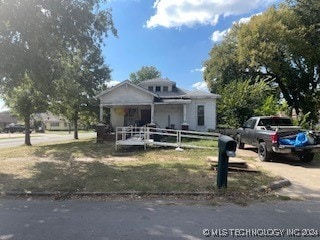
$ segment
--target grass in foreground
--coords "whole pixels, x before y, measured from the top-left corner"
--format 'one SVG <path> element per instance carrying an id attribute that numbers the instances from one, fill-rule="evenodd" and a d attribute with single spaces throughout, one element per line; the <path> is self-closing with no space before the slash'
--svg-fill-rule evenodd
<path id="1" fill-rule="evenodd" d="M 269 183 L 275 179 L 263 173 L 229 173 L 227 190 L 217 190 L 216 185 L 216 173 L 210 167 L 206 161 L 207 156 L 217 155 L 217 151 L 198 149 L 187 149 L 181 152 L 168 148 L 149 148 L 146 152 L 141 148 L 124 148 L 115 152 L 113 142 L 98 144 L 93 139 L 74 142 L 27 147 L 19 147 L 2 150 L 0 154 L 0 191 L 44 192 L 49 191 L 70 193 L 75 192 L 124 192 L 128 191 L 147 192 L 211 192 L 218 196 L 226 198 L 234 202 L 242 203 L 257 198 L 266 198 L 265 194 L 254 192 L 253 189 Z"/>

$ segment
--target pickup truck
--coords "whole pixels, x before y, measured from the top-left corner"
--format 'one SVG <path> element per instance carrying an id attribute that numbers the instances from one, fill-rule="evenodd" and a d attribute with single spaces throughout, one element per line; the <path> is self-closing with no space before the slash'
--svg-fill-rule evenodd
<path id="1" fill-rule="evenodd" d="M 304 133 L 309 134 L 310 131 L 306 130 L 302 130 L 299 126 L 293 126 L 291 119 L 287 117 L 269 116 L 260 116 L 256 117 L 253 117 L 246 121 L 244 125 L 241 128 L 237 129 L 235 140 L 239 149 L 243 149 L 245 144 L 252 145 L 258 149 L 258 156 L 261 161 L 270 161 L 274 154 L 289 154 L 298 156 L 302 162 L 308 162 L 312 161 L 316 152 L 320 152 L 320 138 L 319 134 L 313 134 L 312 141 L 307 142 L 305 141 L 303 145 L 288 144 L 283 140 L 296 139 L 298 135 Z"/>
<path id="2" fill-rule="evenodd" d="M 4 132 L 7 133 L 22 132 L 20 133 L 25 132 L 25 127 L 24 125 L 11 123 L 12 124 L 7 125 L 4 129 Z M 30 130 L 30 134 L 32 132 L 31 128 Z"/>

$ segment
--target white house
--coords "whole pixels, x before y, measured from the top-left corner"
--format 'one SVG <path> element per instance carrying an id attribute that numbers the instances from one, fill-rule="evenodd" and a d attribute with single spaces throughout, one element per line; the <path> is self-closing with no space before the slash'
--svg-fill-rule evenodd
<path id="1" fill-rule="evenodd" d="M 187 129 L 199 131 L 206 131 L 216 128 L 216 102 L 220 95 L 208 93 L 201 91 L 189 91 L 183 90 L 177 87 L 175 82 L 165 79 L 158 78 L 144 81 L 137 85 L 127 80 L 107 90 L 102 92 L 97 96 L 100 101 L 100 121 L 104 120 L 104 108 L 109 108 L 110 112 L 110 122 L 113 128 L 133 125 L 140 126 L 147 124 L 151 124 L 161 128 Z"/>

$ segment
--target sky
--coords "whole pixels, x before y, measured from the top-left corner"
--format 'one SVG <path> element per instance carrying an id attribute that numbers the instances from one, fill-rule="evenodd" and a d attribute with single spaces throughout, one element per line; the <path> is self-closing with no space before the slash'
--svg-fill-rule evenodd
<path id="1" fill-rule="evenodd" d="M 139 71 L 142 66 L 155 66 L 161 73 L 163 78 L 167 78 L 177 83 L 178 87 L 188 90 L 202 90 L 207 91 L 206 85 L 203 79 L 203 62 L 209 58 L 209 53 L 213 46 L 221 41 L 224 35 L 234 22 L 249 20 L 251 16 L 262 12 L 272 5 L 277 4 L 282 0 L 108 0 L 106 7 L 112 9 L 113 20 L 119 36 L 115 37 L 110 33 L 104 42 L 103 53 L 106 63 L 112 70 L 110 84 L 113 85 L 129 78 L 130 73 Z M 3 102 L 0 98 L 0 111 L 7 110 Z"/>
<path id="2" fill-rule="evenodd" d="M 213 46 L 222 40 L 223 36 L 235 21 L 248 21 L 251 16 L 262 12 L 272 5 L 277 4 L 281 0 L 109 0 L 108 7 L 111 7 L 114 23 L 118 31 L 119 38 L 109 36 L 105 41 L 103 52 L 106 62 L 112 70 L 112 84 L 129 79 L 130 73 L 139 71 L 142 66 L 154 66 L 161 72 L 163 78 L 168 78 L 177 83 L 177 86 L 188 90 L 207 90 L 203 77 L 203 62 L 209 58 L 209 53 Z"/>

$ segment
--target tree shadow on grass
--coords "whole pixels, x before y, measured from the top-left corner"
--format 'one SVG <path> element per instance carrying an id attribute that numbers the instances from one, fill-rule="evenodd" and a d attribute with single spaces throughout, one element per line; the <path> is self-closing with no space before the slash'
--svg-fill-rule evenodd
<path id="1" fill-rule="evenodd" d="M 96 143 L 93 139 L 87 140 L 78 142 L 78 141 L 73 142 L 56 144 L 52 145 L 38 146 L 34 153 L 35 157 L 49 157 L 60 160 L 65 160 L 72 159 L 77 156 L 82 157 L 96 158 L 100 158 L 114 155 L 115 153 L 114 142 L 106 142 L 102 144 Z"/>
<path id="2" fill-rule="evenodd" d="M 127 191 L 150 192 L 166 192 L 177 191 L 179 192 L 208 191 L 213 189 L 212 179 L 200 172 L 190 171 L 197 168 L 195 167 L 183 164 L 173 164 L 165 168 L 159 164 L 150 164 L 134 166 L 127 165 L 125 166 L 120 166 L 93 161 L 87 162 L 79 161 L 63 162 L 54 160 L 52 161 L 42 161 L 35 164 L 32 170 L 34 173 L 31 177 L 21 178 L 15 178 L 15 176 L 8 176 L 0 175 L 1 181 L 11 179 L 4 182 L 3 190 L 7 191 L 18 190 L 24 192 L 28 191 L 37 192 L 45 192 L 49 191 L 56 192 L 120 192 Z"/>
<path id="3" fill-rule="evenodd" d="M 59 160 L 71 160 L 77 157 L 101 159 L 101 158 L 123 156 L 138 157 L 143 156 L 147 153 L 157 153 L 161 150 L 173 150 L 173 147 L 150 147 L 146 150 L 144 150 L 143 146 L 128 146 L 119 148 L 116 152 L 114 142 L 106 141 L 103 143 L 98 143 L 94 140 L 84 140 L 86 141 L 63 143 L 51 145 L 38 146 L 34 152 L 34 156 L 42 158 L 53 158 Z M 206 153 L 203 150 L 202 153 Z"/>
<path id="4" fill-rule="evenodd" d="M 5 191 L 57 192 L 65 193 L 88 192 L 188 192 L 196 193 L 201 192 L 208 192 L 219 195 L 246 196 L 251 196 L 252 190 L 271 180 L 262 173 L 242 173 L 229 175 L 228 191 L 218 191 L 216 185 L 216 172 L 212 171 L 206 164 L 205 159 L 208 153 L 202 150 L 187 150 L 183 152 L 172 152 L 172 148 L 148 148 L 147 152 L 140 147 L 129 147 L 123 148 L 119 151 L 115 151 L 114 142 L 97 143 L 93 140 L 75 142 L 41 146 L 37 146 L 32 157 L 38 157 L 34 164 L 28 168 L 29 173 L 25 177 L 9 176 L 0 176 L 0 182 L 4 182 L 3 189 Z M 136 157 L 138 161 L 130 159 L 123 161 L 112 157 L 121 156 Z M 2 181 L 7 179 L 11 181 Z M 140 155 L 142 160 L 139 160 Z"/>
<path id="5" fill-rule="evenodd" d="M 19 178 L 15 176 L 0 175 L 0 179 L 4 184 L 1 190 L 8 191 L 35 192 L 58 192 L 67 194 L 81 192 L 111 192 L 120 193 L 124 192 L 163 193 L 177 192 L 182 193 L 186 192 L 190 193 L 209 192 L 217 195 L 250 197 L 252 194 L 252 190 L 269 180 L 265 178 L 263 174 L 259 173 L 253 173 L 233 174 L 229 175 L 228 191 L 218 191 L 216 187 L 216 174 L 212 171 L 201 169 L 201 167 L 183 163 L 172 163 L 165 167 L 157 163 L 152 163 L 141 165 L 118 165 L 96 161 L 61 161 L 54 160 L 50 161 L 38 161 L 31 170 L 35 173 L 31 177 Z M 2 181 L 7 178 L 11 181 Z"/>

